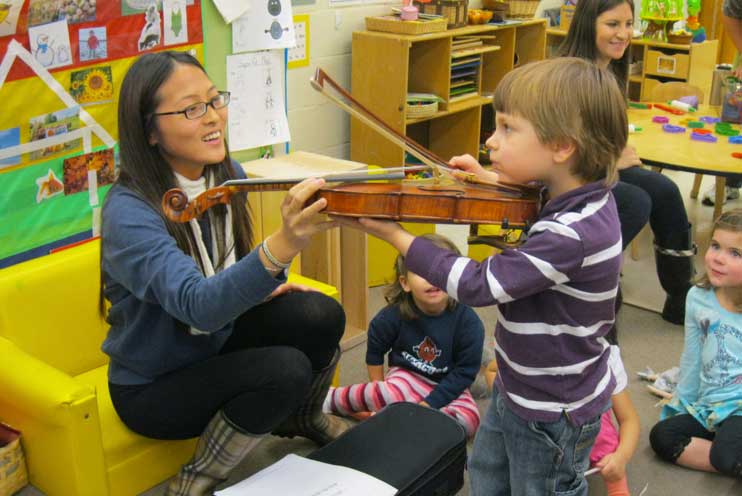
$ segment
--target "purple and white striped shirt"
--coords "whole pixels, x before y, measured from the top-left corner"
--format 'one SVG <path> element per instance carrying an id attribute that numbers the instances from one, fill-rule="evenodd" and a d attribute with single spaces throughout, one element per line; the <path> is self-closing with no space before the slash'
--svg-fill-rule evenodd
<path id="1" fill-rule="evenodd" d="M 517 249 L 509 249 L 480 263 L 437 247 L 424 238 L 415 238 L 406 256 L 406 266 L 466 305 L 477 306 L 497 305 L 496 350 L 499 369 L 496 386 L 511 410 L 526 420 L 553 422 L 565 413 L 573 424 L 580 425 L 602 413 L 607 406 L 616 383 L 609 366 L 609 344 L 604 337 L 613 324 L 622 250 L 620 228 L 616 205 L 611 190 L 601 182 L 594 182 L 575 189 L 549 201 L 528 233 L 528 240 Z"/>

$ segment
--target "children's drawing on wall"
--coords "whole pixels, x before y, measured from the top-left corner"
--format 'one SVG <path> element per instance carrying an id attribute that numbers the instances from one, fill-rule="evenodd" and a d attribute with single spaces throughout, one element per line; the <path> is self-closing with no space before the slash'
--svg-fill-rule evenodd
<path id="1" fill-rule="evenodd" d="M 73 107 L 32 118 L 29 123 L 30 133 L 30 141 L 37 141 L 67 133 L 80 128 L 79 107 Z M 57 153 L 68 152 L 81 146 L 81 138 L 38 150 L 29 153 L 29 160 L 36 160 L 48 157 Z"/>
<path id="2" fill-rule="evenodd" d="M 65 20 L 45 24 L 31 27 L 28 30 L 31 52 L 39 63 L 48 69 L 69 65 L 73 62 L 71 54 L 68 24 Z"/>
<path id="3" fill-rule="evenodd" d="M 45 175 L 40 177 L 35 180 L 37 186 L 36 201 L 37 204 L 52 197 L 64 193 L 64 185 L 52 170 L 48 168 L 48 173 Z"/>
<path id="4" fill-rule="evenodd" d="M 89 171 L 94 171 L 97 178 L 97 186 L 101 186 L 113 183 L 115 176 L 115 169 L 114 154 L 112 149 L 107 149 L 66 159 L 63 162 L 64 195 L 68 195 L 89 190 Z"/>
<path id="5" fill-rule="evenodd" d="M 277 137 L 279 132 L 278 128 L 278 124 L 273 120 L 269 120 L 267 121 L 266 122 L 266 128 L 267 132 L 272 138 L 276 138 Z"/>
<path id="6" fill-rule="evenodd" d="M 270 33 L 271 37 L 275 40 L 280 40 L 284 32 L 289 32 L 289 27 L 282 27 L 278 21 L 273 21 L 269 29 L 265 30 L 265 33 Z"/>
<path id="7" fill-rule="evenodd" d="M 162 0 L 121 0 L 121 15 L 124 16 L 140 14 L 147 10 L 152 2 L 156 2 L 157 9 L 160 10 L 163 8 L 163 3 L 167 3 Z M 195 0 L 181 0 L 181 3 L 185 5 L 193 5 Z"/>
<path id="8" fill-rule="evenodd" d="M 96 0 L 31 0 L 29 6 L 29 26 L 33 26 L 62 20 L 66 20 L 70 24 L 94 21 L 96 20 Z"/>
<path id="9" fill-rule="evenodd" d="M 187 43 L 188 39 L 187 24 L 187 12 L 184 0 L 163 0 L 164 45 L 169 45 Z"/>
<path id="10" fill-rule="evenodd" d="M 151 1 L 145 12 L 145 24 L 141 32 L 138 43 L 138 50 L 141 51 L 149 50 L 158 46 L 161 42 L 161 24 L 160 13 L 155 2 Z"/>
<path id="11" fill-rule="evenodd" d="M 23 4 L 23 0 L 0 0 L 0 37 L 15 34 L 18 18 Z"/>
<path id="12" fill-rule="evenodd" d="M 146 11 L 154 0 L 121 0 L 121 13 L 123 16 L 130 15 L 140 14 Z M 156 5 L 157 9 L 160 9 L 162 4 L 162 0 L 157 0 Z"/>
<path id="13" fill-rule="evenodd" d="M 291 4 L 289 0 L 259 0 L 254 3 L 249 11 L 235 20 L 232 25 L 233 53 L 257 50 L 283 48 L 291 48 L 295 46 L 295 36 Z"/>
<path id="14" fill-rule="evenodd" d="M 284 55 L 282 51 L 272 50 L 261 52 L 240 54 L 227 57 L 227 88 L 231 93 L 230 110 L 228 116 L 229 142 L 231 150 L 242 150 L 290 141 L 290 133 L 285 111 Z M 262 98 L 254 97 L 262 94 Z"/>
<path id="15" fill-rule="evenodd" d="M 76 101 L 82 105 L 109 102 L 113 100 L 114 93 L 112 77 L 112 71 L 110 66 L 101 66 L 74 71 L 70 75 L 70 93 Z"/>
<path id="16" fill-rule="evenodd" d="M 105 25 L 100 27 L 84 28 L 79 29 L 79 57 L 81 61 L 86 61 L 100 59 L 104 59 L 108 57 L 107 48 L 107 33 Z"/>
<path id="17" fill-rule="evenodd" d="M 0 150 L 17 146 L 20 144 L 20 127 L 16 127 L 5 130 L 0 130 Z M 0 169 L 16 165 L 20 163 L 20 156 L 9 157 L 0 159 Z"/>

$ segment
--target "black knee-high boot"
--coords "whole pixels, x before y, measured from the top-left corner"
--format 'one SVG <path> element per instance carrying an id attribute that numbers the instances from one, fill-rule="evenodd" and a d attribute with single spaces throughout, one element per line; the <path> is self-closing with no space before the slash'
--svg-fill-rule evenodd
<path id="1" fill-rule="evenodd" d="M 351 424 L 346 420 L 336 416 L 324 413 L 322 407 L 332 381 L 341 353 L 338 349 L 327 367 L 313 374 L 313 379 L 308 393 L 302 405 L 283 422 L 279 427 L 274 430 L 273 434 L 283 437 L 301 436 L 310 439 L 321 446 L 326 444 L 333 440 L 348 429 Z"/>
<path id="2" fill-rule="evenodd" d="M 686 230 L 674 234 L 668 239 L 664 241 L 662 247 L 655 239 L 655 255 L 657 271 L 660 282 L 667 295 L 662 314 L 663 319 L 674 324 L 683 324 L 685 313 L 685 298 L 692 284 L 692 280 L 695 275 L 693 260 L 696 253 L 696 247 L 692 242 L 691 229 L 689 225 Z"/>

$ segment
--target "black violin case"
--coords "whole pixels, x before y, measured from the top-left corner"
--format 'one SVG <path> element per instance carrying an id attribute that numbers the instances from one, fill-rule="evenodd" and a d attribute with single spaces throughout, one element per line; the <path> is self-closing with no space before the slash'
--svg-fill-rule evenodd
<path id="1" fill-rule="evenodd" d="M 403 402 L 389 405 L 374 415 L 347 431 L 332 442 L 310 454 L 307 458 L 323 462 L 348 467 L 366 473 L 383 481 L 398 489 L 397 496 L 453 496 L 462 488 L 466 457 L 466 437 L 463 427 L 452 418 L 439 411 L 412 403 Z"/>

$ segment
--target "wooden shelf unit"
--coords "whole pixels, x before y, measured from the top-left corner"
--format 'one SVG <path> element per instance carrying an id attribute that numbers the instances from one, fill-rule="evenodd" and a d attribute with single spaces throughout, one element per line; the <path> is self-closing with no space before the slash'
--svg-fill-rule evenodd
<path id="1" fill-rule="evenodd" d="M 369 31 L 353 32 L 352 49 L 352 93 L 355 98 L 398 132 L 411 137 L 444 159 L 465 153 L 477 156 L 480 139 L 482 107 L 491 103 L 491 95 L 502 77 L 517 65 L 545 58 L 546 20 L 538 19 L 516 24 L 500 26 L 491 24 L 471 26 L 421 35 L 406 35 Z M 351 160 L 387 167 L 403 165 L 405 152 L 358 120 L 351 118 Z M 466 50 L 466 58 L 478 58 L 479 64 L 475 82 L 478 90 L 470 96 L 451 101 L 451 65 L 465 53 L 453 53 L 452 42 L 455 37 L 481 37 L 482 45 Z M 405 116 L 407 92 L 431 93 L 441 96 L 445 101 L 439 105 L 440 110 L 431 116 L 412 119 Z"/>
<path id="2" fill-rule="evenodd" d="M 632 74 L 629 79 L 629 99 L 636 101 L 647 101 L 651 99 L 652 89 L 658 84 L 670 81 L 677 81 L 686 82 L 703 90 L 706 100 L 710 95 L 713 71 L 718 59 L 718 40 L 708 40 L 702 43 L 682 44 L 673 44 L 638 38 L 631 41 L 632 61 L 637 62 L 642 61 L 642 70 L 640 74 Z M 549 56 L 556 56 L 556 51 L 566 35 L 566 31 L 556 28 L 550 28 L 546 30 L 547 40 L 547 52 Z"/>

